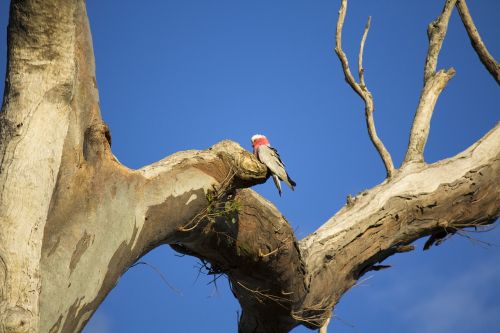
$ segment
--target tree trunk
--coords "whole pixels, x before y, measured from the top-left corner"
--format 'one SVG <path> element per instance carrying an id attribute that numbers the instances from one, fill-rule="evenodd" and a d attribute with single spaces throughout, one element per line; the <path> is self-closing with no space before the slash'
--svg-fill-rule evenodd
<path id="1" fill-rule="evenodd" d="M 339 299 L 366 271 L 379 268 L 376 264 L 394 253 L 409 251 L 414 240 L 431 235 L 429 244 L 462 228 L 490 224 L 499 216 L 500 152 L 500 128 L 499 124 L 470 148 L 454 157 L 427 166 L 422 159 L 433 104 L 446 83 L 439 81 L 442 72 L 427 71 L 429 84 L 424 87 L 415 127 L 406 161 L 400 169 L 394 169 L 387 151 L 383 147 L 389 178 L 381 184 L 358 195 L 314 233 L 299 242 L 286 220 L 273 204 L 247 188 L 266 181 L 269 171 L 251 154 L 234 142 L 223 141 L 204 151 L 180 152 L 139 170 L 130 170 L 112 155 L 110 134 L 100 115 L 91 38 L 84 0 L 11 0 L 8 34 L 8 69 L 0 127 L 0 332 L 79 332 L 125 271 L 139 258 L 158 245 L 168 244 L 179 252 L 195 256 L 209 263 L 211 271 L 227 274 L 242 308 L 239 330 L 243 332 L 286 332 L 299 324 L 318 329 L 326 322 Z M 367 101 L 369 92 L 360 88 Z"/>

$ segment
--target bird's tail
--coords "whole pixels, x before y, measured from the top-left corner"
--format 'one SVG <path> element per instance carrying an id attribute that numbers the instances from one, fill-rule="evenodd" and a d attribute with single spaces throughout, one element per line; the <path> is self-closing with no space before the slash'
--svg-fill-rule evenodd
<path id="1" fill-rule="evenodd" d="M 273 174 L 272 177 L 275 184 L 278 190 L 280 197 L 282 192 L 280 180 L 278 176 Z"/>
<path id="2" fill-rule="evenodd" d="M 292 180 L 288 174 L 287 173 L 287 178 L 288 179 L 284 180 L 287 185 L 292 189 L 290 190 L 294 190 L 294 188 L 296 185 L 295 181 Z"/>

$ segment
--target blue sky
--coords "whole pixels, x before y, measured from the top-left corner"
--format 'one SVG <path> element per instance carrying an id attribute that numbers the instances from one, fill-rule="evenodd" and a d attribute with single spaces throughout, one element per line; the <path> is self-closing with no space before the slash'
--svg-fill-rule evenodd
<path id="1" fill-rule="evenodd" d="M 298 238 L 302 238 L 320 226 L 344 204 L 346 196 L 374 186 L 384 180 L 384 168 L 367 135 L 361 101 L 344 82 L 339 62 L 333 52 L 333 40 L 339 1 L 277 0 L 273 1 L 197 0 L 104 1 L 88 0 L 87 5 L 92 28 L 103 119 L 111 126 L 114 153 L 127 167 L 138 168 L 181 150 L 206 148 L 222 139 L 232 139 L 250 150 L 250 137 L 256 133 L 266 134 L 279 151 L 297 185 L 296 192 L 286 190 L 280 199 L 271 181 L 254 188 L 275 203 L 295 228 Z M 389 258 L 385 263 L 393 265 L 392 269 L 365 275 L 365 280 L 346 294 L 337 307 L 330 328 L 337 333 L 378 332 L 500 332 L 500 232 L 498 228 L 488 233 L 471 234 L 474 238 L 497 244 L 487 247 L 458 236 L 429 251 L 421 252 L 422 242 L 417 243 L 418 251 Z M 351 64 L 355 66 L 358 45 L 367 16 L 372 15 L 372 27 L 366 44 L 364 61 L 366 81 L 375 98 L 375 121 L 379 134 L 398 166 L 404 156 L 409 130 L 422 85 L 422 70 L 427 46 L 426 27 L 440 12 L 444 1 L 365 1 L 350 1 L 344 32 L 344 46 Z M 123 276 L 87 326 L 84 333 L 173 332 L 235 332 L 239 307 L 229 290 L 225 278 L 219 278 L 216 290 L 209 276 L 198 275 L 197 260 L 177 256 L 167 247 L 159 247 L 142 259 L 156 267 L 181 294 L 170 290 L 155 271 L 146 266 L 134 267 Z M 454 66 L 457 73 L 438 101 L 426 150 L 426 160 L 432 162 L 451 156 L 463 150 L 487 132 L 500 118 L 500 89 L 477 59 L 456 12 L 453 12 L 438 68 Z M 487 0 L 468 4 L 479 30 L 491 53 L 500 59 L 500 1 Z M 8 0 L 0 2 L 0 76 L 5 73 Z M 303 327 L 293 332 L 307 332 Z"/>

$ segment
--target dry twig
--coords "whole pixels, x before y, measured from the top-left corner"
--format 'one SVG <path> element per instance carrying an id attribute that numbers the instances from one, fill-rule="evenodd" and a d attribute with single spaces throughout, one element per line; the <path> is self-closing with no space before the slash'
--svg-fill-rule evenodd
<path id="1" fill-rule="evenodd" d="M 310 324 L 313 326 L 319 326 L 323 327 L 327 326 L 329 321 L 331 317 L 333 305 L 328 298 L 323 298 L 322 300 L 315 304 L 302 309 L 299 311 L 292 311 L 291 315 L 295 320 L 306 323 Z"/>
<path id="2" fill-rule="evenodd" d="M 231 168 L 228 173 L 224 179 L 220 184 L 218 189 L 214 188 L 214 195 L 209 201 L 207 206 L 185 225 L 179 228 L 180 231 L 186 232 L 191 231 L 197 227 L 204 219 L 208 217 L 212 217 L 210 211 L 220 209 L 219 205 L 220 201 L 226 194 L 231 184 L 236 172 Z"/>
<path id="3" fill-rule="evenodd" d="M 350 70 L 347 57 L 342 48 L 342 30 L 345 18 L 347 7 L 347 0 L 342 0 L 336 29 L 336 46 L 335 51 L 341 63 L 346 80 L 351 87 L 363 100 L 365 104 L 365 116 L 370 139 L 380 155 L 385 166 L 388 177 L 392 177 L 395 171 L 391 156 L 378 136 L 376 130 L 373 117 L 374 107 L 373 96 L 366 86 L 364 78 L 364 70 L 362 64 L 364 46 L 371 21 L 369 16 L 360 45 L 359 56 L 359 66 L 358 70 L 360 83 L 357 83 Z"/>
<path id="4" fill-rule="evenodd" d="M 170 284 L 163 273 L 156 267 L 146 262 L 142 261 L 138 261 L 132 265 L 126 270 L 128 270 L 139 265 L 144 265 L 154 270 L 159 276 L 165 285 L 170 289 L 177 294 L 181 296 L 183 295 L 181 291 Z"/>
<path id="5" fill-rule="evenodd" d="M 279 305 L 280 306 L 286 308 L 282 303 L 289 303 L 292 301 L 287 298 L 282 297 L 268 293 L 266 292 L 268 291 L 261 291 L 257 289 L 252 289 L 246 286 L 240 282 L 238 281 L 237 283 L 239 286 L 252 293 L 259 302 L 263 302 L 263 299 L 267 299 L 272 301 Z"/>

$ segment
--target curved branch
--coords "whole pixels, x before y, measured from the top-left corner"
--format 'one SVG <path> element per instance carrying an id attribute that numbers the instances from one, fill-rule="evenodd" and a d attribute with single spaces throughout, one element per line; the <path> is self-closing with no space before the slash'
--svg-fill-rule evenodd
<path id="1" fill-rule="evenodd" d="M 390 178 L 378 186 L 359 195 L 313 234 L 298 242 L 285 218 L 272 204 L 252 191 L 243 188 L 266 181 L 269 172 L 254 156 L 233 142 L 224 141 L 204 151 L 184 151 L 138 170 L 130 170 L 119 163 L 111 152 L 109 130 L 100 117 L 89 29 L 83 0 L 13 1 L 9 37 L 8 86 L 0 122 L 0 184 L 2 188 L 0 206 L 0 332 L 76 332 L 80 330 L 129 266 L 155 246 L 168 243 L 176 250 L 210 262 L 212 273 L 226 273 L 243 310 L 239 327 L 242 332 L 284 332 L 298 325 L 317 328 L 326 322 L 334 305 L 362 274 L 390 255 L 411 250 L 409 243 L 420 237 L 431 236 L 436 240 L 443 232 L 454 232 L 464 227 L 490 224 L 500 213 L 496 184 L 500 183 L 500 124 L 463 154 L 431 165 L 412 163 L 396 174 L 389 155 L 382 154 L 373 123 L 373 99 L 363 82 L 362 56 L 369 24 L 365 29 L 360 48 L 359 71 L 361 85 L 355 82 L 341 47 L 341 36 L 347 2 L 343 0 L 337 26 L 337 51 L 349 84 L 364 100 L 370 137 L 381 154 Z M 429 76 L 421 98 L 419 123 L 425 128 L 437 98 L 452 73 L 441 71 Z"/>
<path id="2" fill-rule="evenodd" d="M 235 241 L 214 244 L 210 237 L 192 252 L 193 246 L 187 245 L 190 254 L 210 261 L 230 278 L 233 290 L 243 309 L 240 325 L 240 332 L 285 332 L 298 325 L 314 328 L 322 327 L 331 315 L 332 310 L 344 293 L 352 287 L 362 275 L 371 270 L 377 270 L 387 266 L 377 264 L 393 254 L 407 252 L 415 249 L 410 244 L 421 237 L 437 237 L 444 232 L 450 235 L 464 228 L 492 224 L 500 214 L 500 204 L 496 186 L 500 181 L 500 123 L 479 141 L 465 151 L 452 158 L 429 165 L 416 165 L 404 169 L 389 180 L 360 194 L 316 231 L 297 243 L 290 228 L 282 216 L 271 203 L 249 190 L 241 190 L 237 196 L 243 209 L 238 214 L 239 232 L 233 233 Z M 241 257 L 235 260 L 230 254 L 238 251 L 238 247 L 239 243 Z M 251 234 L 254 229 L 262 232 Z"/>
<path id="3" fill-rule="evenodd" d="M 139 258 L 160 244 L 179 244 L 196 249 L 196 245 L 208 241 L 209 237 L 204 234 L 209 226 L 208 215 L 203 216 L 203 221 L 195 228 L 185 232 L 186 227 L 207 207 L 217 208 L 220 204 L 211 199 L 217 191 L 224 192 L 224 199 L 238 188 L 264 182 L 267 176 L 267 169 L 251 154 L 233 142 L 223 141 L 204 151 L 187 151 L 177 153 L 154 164 L 135 171 L 126 168 L 111 158 L 100 159 L 92 166 L 85 165 L 72 170 L 68 164 L 65 174 L 59 176 L 57 190 L 52 200 L 52 207 L 45 227 L 41 262 L 43 287 L 40 297 L 40 308 L 44 319 L 40 331 L 47 332 L 51 331 L 74 332 L 80 331 L 90 316 L 114 286 L 122 274 Z M 53 302 L 55 295 L 60 295 L 64 289 L 64 296 Z M 204 253 L 210 252 L 208 247 Z"/>
<path id="4" fill-rule="evenodd" d="M 499 85 L 500 83 L 500 65 L 489 52 L 481 38 L 477 29 L 473 21 L 468 8 L 465 0 L 459 0 L 455 3 L 462 21 L 470 39 L 472 45 L 478 56 L 480 60 L 494 78 Z"/>
<path id="5" fill-rule="evenodd" d="M 287 332 L 298 324 L 291 314 L 295 306 L 301 302 L 307 292 L 305 280 L 305 270 L 294 233 L 291 227 L 275 206 L 252 190 L 244 189 L 236 192 L 234 199 L 238 204 L 238 211 L 233 211 L 234 215 L 228 214 L 227 209 L 221 209 L 212 221 L 206 220 L 199 226 L 203 231 L 204 236 L 192 242 L 181 244 L 181 252 L 188 250 L 189 254 L 210 262 L 212 271 L 227 274 L 230 281 L 232 291 L 239 301 L 242 309 L 239 327 L 239 332 Z M 179 244 L 173 248 L 179 251 Z"/>
<path id="6" fill-rule="evenodd" d="M 390 154 L 378 136 L 376 130 L 373 117 L 374 107 L 373 96 L 366 86 L 364 78 L 364 70 L 362 64 L 364 46 L 371 22 L 371 18 L 369 16 L 360 45 L 358 64 L 359 63 L 358 71 L 360 80 L 360 85 L 356 82 L 350 70 L 347 57 L 342 48 L 342 31 L 347 8 L 347 0 L 342 0 L 336 28 L 336 46 L 335 51 L 341 63 L 346 80 L 353 90 L 361 97 L 365 104 L 365 115 L 369 137 L 382 159 L 387 173 L 387 177 L 392 177 L 395 171 L 392 159 Z"/>

